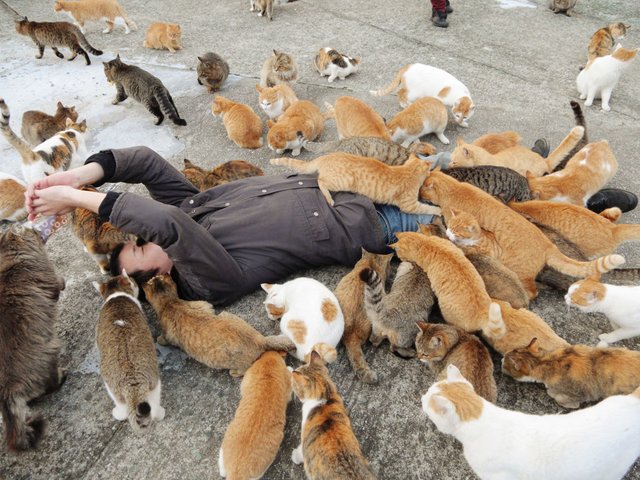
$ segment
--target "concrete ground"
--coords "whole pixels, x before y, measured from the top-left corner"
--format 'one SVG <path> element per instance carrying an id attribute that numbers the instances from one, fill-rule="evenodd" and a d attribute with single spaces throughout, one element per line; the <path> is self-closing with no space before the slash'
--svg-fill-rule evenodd
<path id="1" fill-rule="evenodd" d="M 460 134 L 469 140 L 490 131 L 516 129 L 529 145 L 540 136 L 556 145 L 574 123 L 568 101 L 577 98 L 575 78 L 586 57 L 586 45 L 594 30 L 620 19 L 633 25 L 624 46 L 640 47 L 640 4 L 635 0 L 579 0 L 573 18 L 552 14 L 542 1 L 512 0 L 454 1 L 449 30 L 432 28 L 425 0 L 302 0 L 290 5 L 276 6 L 273 22 L 249 13 L 247 0 L 196 2 L 188 0 L 123 0 L 124 7 L 141 28 L 128 36 L 118 29 L 111 35 L 101 34 L 102 25 L 89 25 L 88 39 L 107 53 L 95 63 L 121 52 L 124 60 L 137 56 L 141 66 L 155 64 L 161 72 L 181 63 L 194 70 L 189 81 L 195 83 L 196 55 L 213 50 L 228 60 L 233 76 L 220 93 L 258 109 L 255 87 L 262 64 L 274 47 L 295 54 L 302 76 L 295 88 L 299 97 L 321 104 L 347 94 L 365 100 L 387 119 L 400 110 L 395 97 L 372 98 L 367 91 L 386 85 L 401 66 L 415 61 L 445 68 L 468 86 L 478 107 L 467 130 L 450 125 L 447 134 L 452 141 Z M 33 406 L 51 422 L 38 450 L 13 456 L 0 446 L 0 479 L 195 479 L 218 478 L 217 457 L 223 434 L 238 404 L 240 382 L 225 372 L 209 370 L 175 349 L 159 349 L 166 419 L 143 436 L 135 436 L 129 426 L 111 418 L 112 405 L 98 375 L 94 330 L 101 301 L 90 283 L 102 276 L 67 227 L 54 235 L 47 249 L 68 285 L 59 304 L 59 333 L 63 343 L 62 361 L 71 375 L 61 390 Z M 440 433 L 421 411 L 419 399 L 435 378 L 420 362 L 400 360 L 383 347 L 377 350 L 366 347 L 366 358 L 382 378 L 379 386 L 362 385 L 354 376 L 343 352 L 330 371 L 348 407 L 356 436 L 379 479 L 474 479 L 457 441 Z M 635 61 L 613 93 L 611 112 L 601 112 L 599 104 L 585 109 L 590 139 L 608 139 L 621 167 L 611 185 L 640 193 L 640 169 L 636 161 L 640 135 L 640 62 Z M 263 168 L 267 174 L 277 172 L 267 164 L 272 152 L 265 148 L 255 151 L 241 150 L 228 140 L 221 122 L 210 115 L 211 95 L 203 88 L 192 95 L 173 95 L 188 127 L 165 127 L 181 142 L 182 150 L 168 159 L 176 166 L 185 158 L 209 167 L 231 159 L 244 158 Z M 531 306 L 568 342 L 595 345 L 598 334 L 611 329 L 603 315 L 568 313 L 560 292 L 544 290 Z M 495 356 L 499 406 L 535 414 L 564 413 L 539 385 L 518 383 L 499 372 L 499 358 Z M 312 61 L 317 49 L 328 45 L 363 59 L 361 72 L 330 85 L 313 70 Z M 299 401 L 290 403 L 285 440 L 265 479 L 303 479 L 303 468 L 290 462 L 290 453 L 299 441 L 301 408 Z M 141 46 L 147 24 L 157 20 L 181 23 L 185 48 L 176 54 L 145 50 Z M 32 57 L 36 50 L 27 37 L 18 37 L 8 15 L 1 16 L 0 43 L 29 48 L 21 61 L 41 71 L 40 82 L 48 82 L 46 65 L 57 61 L 48 50 L 41 64 Z M 264 315 L 262 292 L 256 292 L 228 307 L 265 333 L 274 334 L 279 328 Z M 56 20 L 51 0 L 9 1 L 11 5 L 34 20 Z M 333 288 L 348 269 L 339 267 L 299 273 L 313 277 Z M 630 266 L 640 266 L 640 254 L 632 243 L 620 248 Z M 123 119 L 131 111 L 144 112 L 143 107 L 128 100 L 122 108 Z M 328 122 L 322 140 L 336 139 L 335 123 Z M 85 66 L 78 60 L 69 64 L 69 81 Z M 11 73 L 0 61 L 0 90 Z M 639 210 L 624 215 L 623 222 L 639 223 Z M 636 463 L 626 478 L 640 478 L 640 463 Z M 16 50 L 3 48 L 0 58 L 15 58 Z M 160 333 L 153 313 L 147 309 L 154 334 Z M 637 351 L 640 339 L 620 343 Z M 433 138 L 429 138 L 439 149 L 450 150 Z"/>

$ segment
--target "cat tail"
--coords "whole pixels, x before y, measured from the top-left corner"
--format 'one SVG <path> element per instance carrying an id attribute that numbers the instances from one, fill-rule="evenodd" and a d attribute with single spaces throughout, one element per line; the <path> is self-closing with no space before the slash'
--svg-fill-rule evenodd
<path id="1" fill-rule="evenodd" d="M 185 126 L 188 124 L 184 119 L 180 118 L 179 114 L 173 100 L 168 92 L 164 87 L 158 86 L 154 92 L 154 96 L 162 112 L 168 117 L 176 124 L 181 126 Z"/>
<path id="2" fill-rule="evenodd" d="M 640 268 L 621 268 L 623 269 L 618 269 L 608 272 L 603 276 L 601 278 L 601 282 L 605 283 L 614 282 L 627 282 L 636 283 L 640 281 Z"/>
<path id="3" fill-rule="evenodd" d="M 615 240 L 618 244 L 627 241 L 636 240 L 640 240 L 640 225 L 632 224 L 617 224 L 613 226 L 613 233 Z"/>
<path id="4" fill-rule="evenodd" d="M 313 153 L 324 153 L 337 151 L 340 144 L 340 140 L 335 141 L 319 142 L 309 142 L 305 143 L 305 148 Z"/>
<path id="5" fill-rule="evenodd" d="M 555 172 L 564 169 L 568 161 L 585 146 L 587 145 L 588 141 L 586 122 L 582 109 L 579 103 L 572 100 L 570 103 L 574 116 L 575 122 L 577 126 L 582 126 L 584 129 L 583 137 L 573 149 L 560 160 L 553 170 Z"/>
<path id="6" fill-rule="evenodd" d="M 103 51 L 97 49 L 92 46 L 88 41 L 84 35 L 77 26 L 75 33 L 77 40 L 81 47 L 82 47 L 90 53 L 96 56 L 99 56 L 103 54 Z"/>
<path id="7" fill-rule="evenodd" d="M 385 294 L 384 286 L 379 276 L 376 271 L 370 268 L 365 268 L 360 271 L 359 276 L 361 280 L 365 283 L 364 294 L 364 304 L 367 315 L 372 322 L 381 315 L 383 301 Z"/>
<path id="8" fill-rule="evenodd" d="M 308 173 L 308 174 L 317 172 L 319 168 L 317 163 L 313 160 L 308 162 L 285 157 L 278 158 L 274 158 L 270 160 L 270 164 L 274 165 L 285 166 L 295 170 L 301 173 Z"/>
<path id="9" fill-rule="evenodd" d="M 46 426 L 46 421 L 39 415 L 27 417 L 29 410 L 25 399 L 22 396 L 17 398 L 10 396 L 8 398 L 4 398 L 1 403 L 1 408 L 4 425 L 6 443 L 9 449 L 13 451 L 21 451 L 35 448 L 44 433 Z"/>
<path id="10" fill-rule="evenodd" d="M 391 83 L 381 89 L 377 90 L 370 90 L 369 93 L 373 96 L 384 96 L 389 94 L 396 90 L 400 84 L 402 80 L 404 74 L 408 68 L 408 67 L 401 68 L 391 82 Z"/>
<path id="11" fill-rule="evenodd" d="M 596 273 L 604 273 L 614 269 L 625 263 L 624 257 L 618 254 L 608 255 L 601 257 L 589 262 L 578 261 L 570 258 L 560 252 L 557 248 L 553 248 L 553 250 L 547 255 L 546 264 L 552 268 L 564 274 L 579 278 L 583 278 Z"/>
<path id="12" fill-rule="evenodd" d="M 337 359 L 337 352 L 336 348 L 326 343 L 322 342 L 314 345 L 312 350 L 319 354 L 325 363 L 334 363 Z"/>
<path id="13" fill-rule="evenodd" d="M 122 18 L 127 26 L 132 30 L 136 32 L 138 28 L 136 23 L 128 17 L 128 16 L 122 7 L 120 7 L 119 10 L 119 14 Z"/>
<path id="14" fill-rule="evenodd" d="M 140 391 L 142 388 L 142 384 L 137 385 L 139 386 L 133 387 L 136 390 L 129 395 L 126 395 L 127 404 L 129 409 L 128 421 L 134 431 L 138 432 L 143 428 L 148 427 L 152 421 L 151 416 L 151 406 L 147 399 L 148 392 L 146 390 L 144 394 Z"/>
<path id="15" fill-rule="evenodd" d="M 335 119 L 336 117 L 335 110 L 334 106 L 327 102 L 324 103 L 326 109 L 327 109 L 325 113 L 322 114 L 324 119 L 324 120 L 331 119 Z"/>
<path id="16" fill-rule="evenodd" d="M 490 339 L 498 339 L 505 335 L 506 331 L 506 326 L 503 319 L 501 309 L 499 303 L 492 302 L 489 307 L 488 314 L 488 319 L 486 325 L 481 329 L 484 336 Z"/>
<path id="17" fill-rule="evenodd" d="M 24 162 L 29 163 L 36 159 L 36 155 L 32 150 L 31 146 L 25 142 L 22 138 L 18 137 L 13 131 L 10 126 L 10 112 L 8 106 L 2 98 L 0 98 L 0 129 L 3 135 L 11 146 L 15 148 L 21 156 Z"/>
<path id="18" fill-rule="evenodd" d="M 268 336 L 264 338 L 265 342 L 264 347 L 265 351 L 270 350 L 290 352 L 295 350 L 296 348 L 295 344 L 285 335 L 280 335 L 276 336 Z"/>
<path id="19" fill-rule="evenodd" d="M 571 158 L 569 155 L 580 142 L 584 136 L 585 128 L 581 126 L 575 126 L 563 140 L 558 147 L 551 152 L 546 160 L 548 171 L 553 172 L 558 165 L 565 159 L 569 160 Z"/>

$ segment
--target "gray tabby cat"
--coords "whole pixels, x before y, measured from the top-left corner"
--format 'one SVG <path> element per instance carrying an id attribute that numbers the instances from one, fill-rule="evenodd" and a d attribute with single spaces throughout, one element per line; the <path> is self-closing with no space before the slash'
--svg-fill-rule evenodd
<path id="1" fill-rule="evenodd" d="M 469 183 L 475 186 L 506 203 L 513 200 L 518 201 L 524 201 L 531 200 L 531 195 L 527 179 L 514 170 L 505 167 L 495 166 L 483 165 L 472 167 L 459 167 L 442 170 L 442 172 L 461 182 Z"/>
<path id="2" fill-rule="evenodd" d="M 223 84 L 229 76 L 230 70 L 228 63 L 221 57 L 217 54 L 212 52 L 208 52 L 201 56 L 198 57 L 199 62 L 197 68 L 198 83 L 207 87 L 209 92 L 212 93 L 220 89 Z"/>
<path id="3" fill-rule="evenodd" d="M 161 125 L 166 114 L 176 125 L 186 126 L 187 122 L 180 117 L 172 97 L 159 78 L 136 66 L 126 64 L 120 60 L 119 54 L 115 59 L 108 62 L 103 62 L 105 75 L 109 83 L 116 84 L 117 94 L 111 104 L 115 105 L 125 100 L 130 96 L 144 105 L 157 118 L 156 125 Z"/>
<path id="4" fill-rule="evenodd" d="M 577 153 L 589 143 L 587 132 L 586 121 L 579 103 L 572 100 L 570 103 L 574 116 L 575 121 L 577 126 L 582 126 L 584 129 L 584 133 L 580 141 L 576 145 L 558 164 L 553 171 L 554 172 L 564 169 L 568 161 Z"/>
<path id="5" fill-rule="evenodd" d="M 548 6 L 553 12 L 557 14 L 559 13 L 563 13 L 567 16 L 571 16 L 571 11 L 575 6 L 577 0 L 549 0 Z"/>

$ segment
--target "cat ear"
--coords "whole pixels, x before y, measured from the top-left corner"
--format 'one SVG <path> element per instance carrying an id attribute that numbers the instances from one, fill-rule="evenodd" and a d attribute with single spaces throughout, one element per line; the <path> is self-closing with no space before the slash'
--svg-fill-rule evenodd
<path id="1" fill-rule="evenodd" d="M 123 268 L 121 273 L 124 278 L 129 279 L 129 277 L 125 269 Z"/>
<path id="2" fill-rule="evenodd" d="M 120 61 L 120 59 L 119 52 L 116 57 L 116 60 Z"/>
<path id="3" fill-rule="evenodd" d="M 419 232 L 422 234 L 429 236 L 433 235 L 432 234 L 432 232 L 430 227 L 431 226 L 419 223 L 418 224 Z"/>
<path id="4" fill-rule="evenodd" d="M 274 285 L 267 283 L 263 283 L 262 282 L 261 287 L 264 291 L 268 293 Z"/>
<path id="5" fill-rule="evenodd" d="M 537 337 L 532 338 L 532 339 L 527 347 L 528 350 L 532 353 L 536 354 L 540 351 L 539 350 L 537 342 Z"/>
<path id="6" fill-rule="evenodd" d="M 309 365 L 320 365 L 324 366 L 324 362 L 322 358 L 318 352 L 315 349 L 311 351 L 310 356 Z"/>
<path id="7" fill-rule="evenodd" d="M 262 87 L 258 84 L 256 84 L 256 91 L 261 92 L 262 92 L 263 88 L 264 87 Z"/>
<path id="8" fill-rule="evenodd" d="M 64 108 L 64 104 L 63 106 L 62 102 L 58 101 L 57 104 L 57 108 L 61 109 Z"/>
<path id="9" fill-rule="evenodd" d="M 457 137 L 456 140 L 456 146 L 460 146 L 464 144 L 465 143 L 462 137 Z"/>
<path id="10" fill-rule="evenodd" d="M 303 390 L 307 382 L 306 377 L 296 370 L 291 371 L 291 376 L 292 382 L 294 382 Z"/>
<path id="11" fill-rule="evenodd" d="M 464 147 L 463 146 L 462 151 L 463 155 L 468 158 L 469 156 L 470 158 L 470 152 L 468 148 Z"/>
<path id="12" fill-rule="evenodd" d="M 94 281 L 92 281 L 92 284 L 94 287 L 98 292 L 98 293 L 102 294 L 101 287 L 101 286 L 98 282 Z"/>
<path id="13" fill-rule="evenodd" d="M 273 49 L 273 52 L 276 57 L 277 55 L 278 57 L 279 53 L 277 50 Z"/>
<path id="14" fill-rule="evenodd" d="M 201 62 L 205 63 L 205 60 L 201 57 L 197 56 L 197 59 Z"/>
<path id="15" fill-rule="evenodd" d="M 454 382 L 465 382 L 469 383 L 467 381 L 456 366 L 452 364 L 449 364 L 447 368 L 447 381 Z"/>
<path id="16" fill-rule="evenodd" d="M 419 329 L 423 332 L 425 332 L 427 331 L 429 327 L 428 324 L 422 321 L 417 321 L 416 324 Z"/>

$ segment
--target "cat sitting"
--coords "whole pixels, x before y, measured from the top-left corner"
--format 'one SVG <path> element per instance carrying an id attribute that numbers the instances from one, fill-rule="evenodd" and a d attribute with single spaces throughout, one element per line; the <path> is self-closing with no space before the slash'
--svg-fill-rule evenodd
<path id="1" fill-rule="evenodd" d="M 360 59 L 347 56 L 330 47 L 325 47 L 320 49 L 314 60 L 314 65 L 321 77 L 327 75 L 329 84 L 337 78 L 343 80 L 349 75 L 358 71 L 360 63 Z"/>
<path id="2" fill-rule="evenodd" d="M 300 155 L 301 150 L 308 141 L 312 141 L 316 139 L 323 133 L 325 120 L 329 118 L 329 114 L 323 114 L 320 110 L 313 102 L 305 100 L 300 100 L 293 103 L 278 119 L 277 124 L 270 120 L 268 121 L 269 131 L 267 135 L 267 141 L 269 148 L 277 153 L 282 153 L 286 150 L 291 150 L 291 154 L 294 156 Z"/>
<path id="3" fill-rule="evenodd" d="M 22 137 L 31 145 L 36 146 L 42 143 L 61 131 L 65 130 L 67 118 L 74 122 L 77 122 L 78 114 L 74 106 L 66 107 L 59 101 L 57 105 L 56 113 L 52 116 L 40 111 L 32 110 L 23 113 L 21 131 Z"/>
<path id="4" fill-rule="evenodd" d="M 145 34 L 145 39 L 142 45 L 146 48 L 155 49 L 167 49 L 172 53 L 173 53 L 182 48 L 181 43 L 181 28 L 179 24 L 155 22 L 150 24 Z"/>
<path id="5" fill-rule="evenodd" d="M 292 55 L 273 49 L 273 54 L 264 63 L 260 75 L 260 87 L 272 87 L 279 84 L 286 83 L 296 83 L 299 77 L 297 64 Z"/>
<path id="6" fill-rule="evenodd" d="M 292 88 L 287 84 L 283 83 L 272 87 L 262 87 L 257 83 L 256 88 L 259 94 L 259 104 L 262 109 L 269 118 L 275 121 L 279 117 L 293 104 L 299 100 Z"/>
<path id="7" fill-rule="evenodd" d="M 211 108 L 212 114 L 217 117 L 221 117 L 229 138 L 238 146 L 242 148 L 256 149 L 262 147 L 263 143 L 262 133 L 263 129 L 263 124 L 260 118 L 249 105 L 233 101 L 222 96 L 216 95 Z"/>
<path id="8" fill-rule="evenodd" d="M 446 145 L 450 143 L 448 139 L 444 134 L 447 125 L 448 117 L 447 111 L 444 105 L 439 99 L 432 97 L 423 97 L 418 99 L 387 122 L 387 127 L 393 141 L 400 143 L 405 148 L 423 136 L 432 133 L 436 135 L 439 141 Z"/>
<path id="9" fill-rule="evenodd" d="M 16 221 L 24 219 L 27 215 L 24 195 L 27 187 L 26 183 L 14 176 L 0 171 L 0 221 Z"/>
<path id="10" fill-rule="evenodd" d="M 131 30 L 137 31 L 137 25 L 128 16 L 117 0 L 88 0 L 72 1 L 56 0 L 53 7 L 55 12 L 66 12 L 76 23 L 80 30 L 84 33 L 84 25 L 86 21 L 97 21 L 105 19 L 107 26 L 103 33 L 111 33 L 114 27 L 116 18 L 120 17 L 124 20 L 125 26 L 125 33 L 129 34 Z"/>
<path id="11" fill-rule="evenodd" d="M 568 17 L 572 16 L 571 13 L 576 4 L 577 0 L 548 0 L 548 7 L 556 14 L 563 13 Z"/>
<path id="12" fill-rule="evenodd" d="M 209 171 L 192 163 L 188 159 L 184 159 L 184 168 L 181 172 L 199 191 L 204 191 L 219 185 L 240 179 L 255 176 L 261 176 L 265 174 L 261 169 L 243 160 L 234 160 L 228 161 L 216 167 Z"/>
<path id="13" fill-rule="evenodd" d="M 588 47 L 588 60 L 587 67 L 597 58 L 611 54 L 614 50 L 615 42 L 623 39 L 631 25 L 620 22 L 616 23 L 613 23 L 596 31 L 591 38 Z"/>
<path id="14" fill-rule="evenodd" d="M 228 63 L 221 57 L 217 54 L 212 52 L 208 52 L 198 57 L 197 74 L 197 80 L 200 85 L 205 85 L 211 94 L 218 90 L 219 90 L 229 76 L 230 70 Z"/>

